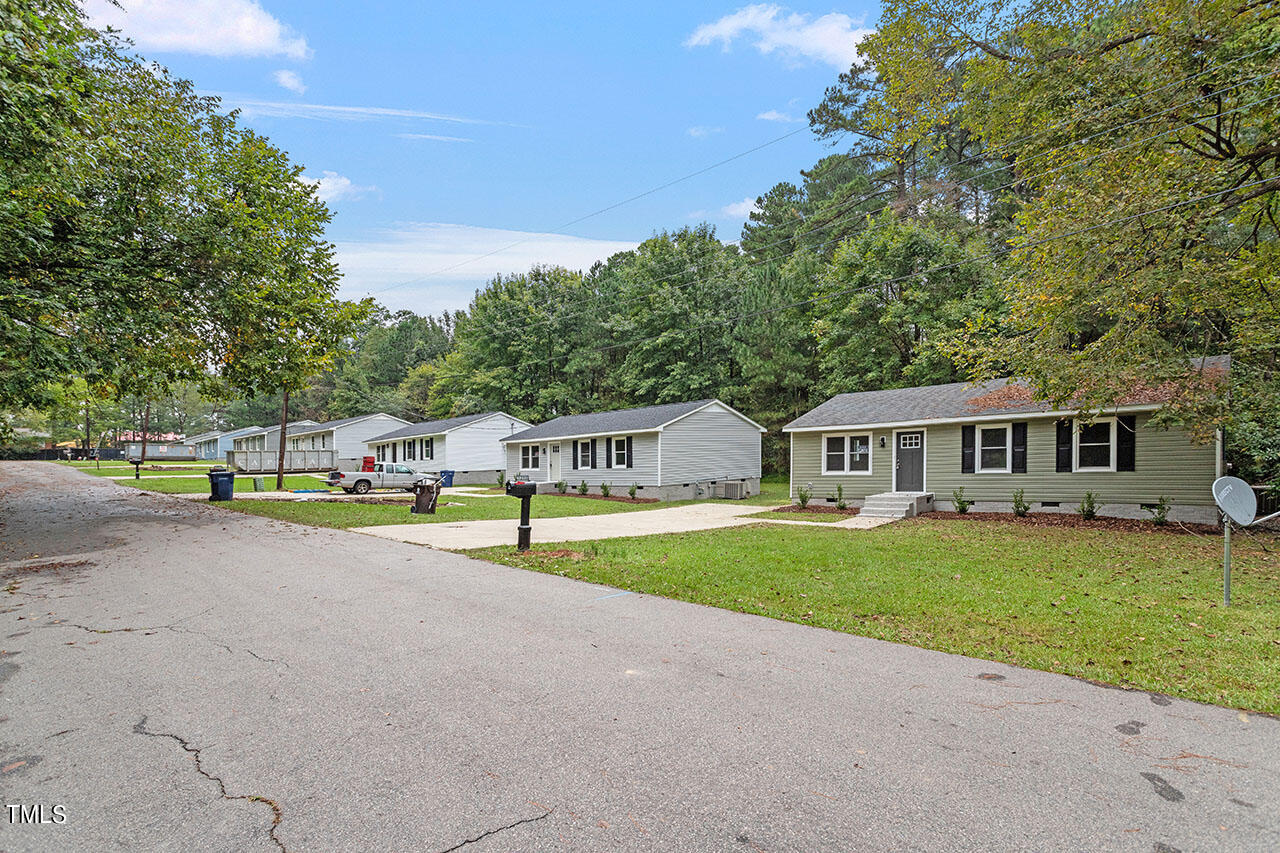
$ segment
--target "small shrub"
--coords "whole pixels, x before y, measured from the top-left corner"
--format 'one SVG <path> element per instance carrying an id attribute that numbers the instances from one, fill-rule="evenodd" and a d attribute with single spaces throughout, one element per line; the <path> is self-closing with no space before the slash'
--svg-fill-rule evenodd
<path id="1" fill-rule="evenodd" d="M 1024 499 L 1024 489 L 1018 489 L 1013 492 L 1012 498 L 1013 512 L 1016 517 L 1026 517 L 1030 509 L 1030 504 Z"/>
<path id="2" fill-rule="evenodd" d="M 558 493 L 562 495 L 566 494 L 568 489 L 568 485 L 566 481 L 562 479 L 556 483 L 555 487 Z"/>
<path id="3" fill-rule="evenodd" d="M 632 483 L 628 489 L 628 494 L 630 498 L 635 499 L 637 494 L 638 488 L 638 483 Z"/>
<path id="4" fill-rule="evenodd" d="M 960 487 L 952 491 L 953 503 L 955 511 L 961 514 L 967 513 L 973 502 L 964 498 L 964 488 Z"/>
<path id="5" fill-rule="evenodd" d="M 606 497 L 610 496 L 611 490 L 611 484 L 606 482 L 601 484 L 600 488 L 602 496 Z"/>
<path id="6" fill-rule="evenodd" d="M 1161 495 L 1156 504 L 1152 507 L 1147 507 L 1145 510 L 1151 514 L 1153 524 L 1160 526 L 1165 526 L 1168 522 L 1168 514 L 1173 502 L 1166 495 Z"/>
<path id="7" fill-rule="evenodd" d="M 505 471 L 497 471 L 497 486 L 500 488 L 504 487 L 506 479 Z"/>
<path id="8" fill-rule="evenodd" d="M 847 504 L 844 498 L 842 484 L 838 484 L 836 490 L 835 496 L 836 500 L 836 509 L 843 510 L 847 509 Z"/>
<path id="9" fill-rule="evenodd" d="M 1078 514 L 1085 520 L 1091 520 L 1096 518 L 1097 514 L 1097 503 L 1095 494 L 1090 490 L 1085 492 L 1085 495 L 1077 509 Z"/>
<path id="10" fill-rule="evenodd" d="M 589 490 L 589 486 L 584 479 L 577 488 L 578 493 L 581 495 L 587 495 Z"/>
<path id="11" fill-rule="evenodd" d="M 799 505 L 802 509 L 806 507 L 812 495 L 812 484 L 807 484 L 806 486 L 797 488 L 797 497 Z"/>

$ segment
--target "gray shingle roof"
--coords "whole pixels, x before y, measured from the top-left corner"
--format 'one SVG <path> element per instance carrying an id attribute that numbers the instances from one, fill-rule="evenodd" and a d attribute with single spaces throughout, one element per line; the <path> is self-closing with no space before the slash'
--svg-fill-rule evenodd
<path id="1" fill-rule="evenodd" d="M 275 424 L 262 427 L 247 428 L 247 431 L 235 437 L 245 437 L 278 431 L 280 425 Z M 286 425 L 286 435 L 300 427 L 314 425 L 314 421 L 304 419 L 290 423 Z"/>
<path id="2" fill-rule="evenodd" d="M 387 441 L 404 438 L 429 436 L 441 434 L 452 429 L 487 418 L 501 412 L 487 412 L 446 419 L 423 422 L 408 425 L 365 441 L 374 442 Z"/>
<path id="3" fill-rule="evenodd" d="M 1032 414 L 1054 410 L 1048 403 L 1034 400 L 1029 386 L 1019 381 L 1004 378 L 975 383 L 962 382 L 941 385 L 840 394 L 833 397 L 785 426 L 783 431 L 819 427 L 854 426 L 935 420 L 961 420 L 1001 414 Z M 1131 405 L 1159 405 L 1162 389 L 1138 390 L 1127 403 Z M 1229 367 L 1229 356 L 1215 356 L 1203 359 L 1204 370 L 1226 371 Z"/>
<path id="4" fill-rule="evenodd" d="M 287 432 L 288 435 L 302 435 L 328 431 L 386 413 L 377 412 L 363 415 L 329 421 L 317 424 L 300 424 L 296 426 L 290 426 Z"/>
<path id="5" fill-rule="evenodd" d="M 613 411 L 563 416 L 502 439 L 505 442 L 569 437 L 587 435 L 600 435 L 653 430 L 662 425 L 711 403 L 711 398 L 695 401 L 676 403 Z"/>

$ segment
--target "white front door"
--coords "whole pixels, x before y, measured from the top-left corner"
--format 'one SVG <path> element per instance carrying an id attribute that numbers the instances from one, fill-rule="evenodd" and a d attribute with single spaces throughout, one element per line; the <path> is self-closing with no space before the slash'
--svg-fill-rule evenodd
<path id="1" fill-rule="evenodd" d="M 547 453 L 548 465 L 548 482 L 558 482 L 560 478 L 561 465 L 560 460 L 560 446 L 557 442 L 549 445 L 549 453 Z"/>

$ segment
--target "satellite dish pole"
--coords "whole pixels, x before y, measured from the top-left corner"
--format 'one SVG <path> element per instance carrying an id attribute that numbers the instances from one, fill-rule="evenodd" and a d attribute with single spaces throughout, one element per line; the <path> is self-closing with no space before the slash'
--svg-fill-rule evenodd
<path id="1" fill-rule="evenodd" d="M 1231 534 L 1233 521 L 1243 528 L 1259 523 L 1265 522 L 1280 516 L 1280 512 L 1273 513 L 1260 519 L 1256 518 L 1257 506 L 1256 496 L 1251 486 L 1239 478 L 1227 476 L 1218 478 L 1213 484 L 1212 489 L 1215 502 L 1223 514 L 1224 542 L 1223 587 L 1223 606 L 1230 606 L 1231 544 Z"/>

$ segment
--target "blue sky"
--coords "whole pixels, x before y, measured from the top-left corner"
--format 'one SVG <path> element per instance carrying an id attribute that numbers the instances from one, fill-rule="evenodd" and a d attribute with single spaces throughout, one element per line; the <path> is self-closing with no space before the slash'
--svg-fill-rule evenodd
<path id="1" fill-rule="evenodd" d="M 521 272 L 537 261 L 581 268 L 663 230 L 708 220 L 724 241 L 736 240 L 752 200 L 780 180 L 791 180 L 831 150 L 805 130 L 804 116 L 853 57 L 857 42 L 874 23 L 879 9 L 873 1 L 840 6 L 727 3 L 532 3 L 306 2 L 299 0 L 122 0 L 123 13 L 101 0 L 84 0 L 92 21 L 114 25 L 136 41 L 140 53 L 243 111 L 245 121 L 303 164 L 336 214 L 328 232 L 344 274 L 343 297 L 373 296 L 387 306 L 429 313 L 465 307 L 475 289 L 497 273 Z M 684 182 L 566 227 L 567 223 L 799 129 L 800 133 Z"/>

